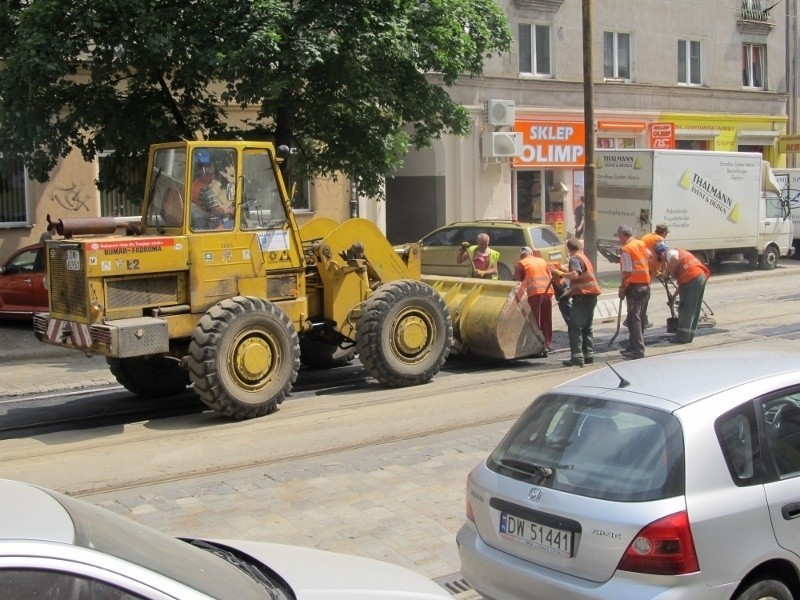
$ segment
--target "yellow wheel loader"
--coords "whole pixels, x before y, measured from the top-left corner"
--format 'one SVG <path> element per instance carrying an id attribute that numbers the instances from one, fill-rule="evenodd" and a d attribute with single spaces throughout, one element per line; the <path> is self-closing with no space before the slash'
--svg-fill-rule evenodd
<path id="1" fill-rule="evenodd" d="M 426 383 L 440 370 L 451 350 L 499 358 L 527 357 L 543 353 L 544 341 L 515 283 L 421 276 L 418 246 L 411 245 L 398 254 L 375 225 L 364 219 L 350 219 L 341 224 L 319 217 L 300 228 L 296 223 L 280 168 L 288 153 L 279 155 L 271 142 L 184 142 L 154 145 L 150 151 L 141 222 L 134 225 L 112 218 L 48 219 L 59 235 L 46 244 L 50 312 L 35 315 L 34 332 L 42 342 L 105 356 L 116 379 L 134 394 L 153 397 L 176 395 L 190 384 L 205 404 L 233 418 L 244 419 L 272 413 L 290 391 L 302 362 L 309 368 L 328 368 L 351 361 L 357 352 L 368 374 L 389 387 Z"/>

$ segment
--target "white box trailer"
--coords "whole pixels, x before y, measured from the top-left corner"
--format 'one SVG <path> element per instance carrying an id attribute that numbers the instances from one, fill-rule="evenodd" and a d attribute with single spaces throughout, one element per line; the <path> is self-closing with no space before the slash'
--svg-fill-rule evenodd
<path id="1" fill-rule="evenodd" d="M 772 170 L 774 175 L 779 184 L 781 190 L 781 194 L 788 207 L 791 212 L 791 217 L 794 227 L 794 237 L 793 244 L 795 251 L 794 258 L 800 258 L 800 168 L 781 168 Z"/>
<path id="2" fill-rule="evenodd" d="M 675 150 L 628 149 L 596 151 L 597 213 L 598 250 L 611 261 L 618 261 L 619 243 L 615 233 L 619 224 L 628 224 L 633 228 L 635 238 L 651 232 L 659 222 L 669 226 L 667 245 L 691 251 L 706 263 L 717 262 L 728 255 L 742 255 L 753 267 L 774 268 L 780 256 L 790 256 L 793 252 L 793 226 L 781 197 L 779 187 L 768 165 L 758 153 Z"/>

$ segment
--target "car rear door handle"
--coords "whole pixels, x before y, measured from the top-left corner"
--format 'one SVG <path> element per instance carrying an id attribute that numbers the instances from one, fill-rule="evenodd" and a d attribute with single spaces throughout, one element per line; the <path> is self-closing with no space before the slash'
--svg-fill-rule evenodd
<path id="1" fill-rule="evenodd" d="M 786 520 L 791 520 L 800 517 L 800 502 L 795 502 L 784 505 L 781 509 L 782 516 Z"/>

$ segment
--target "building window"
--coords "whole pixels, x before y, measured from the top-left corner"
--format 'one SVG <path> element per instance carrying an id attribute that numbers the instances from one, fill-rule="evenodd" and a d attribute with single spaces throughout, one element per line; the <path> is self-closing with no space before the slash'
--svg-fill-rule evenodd
<path id="1" fill-rule="evenodd" d="M 606 31 L 604 34 L 604 78 L 609 79 L 615 79 L 630 80 L 631 76 L 630 63 L 631 65 L 630 48 L 630 34 L 624 33 Z"/>
<path id="2" fill-rule="evenodd" d="M 551 52 L 550 25 L 520 23 L 518 27 L 519 59 L 519 72 L 545 76 L 552 76 L 551 59 Z"/>
<path id="3" fill-rule="evenodd" d="M 700 42 L 689 40 L 678 40 L 678 82 L 684 84 L 697 85 L 701 85 L 700 62 Z"/>
<path id="4" fill-rule="evenodd" d="M 636 148 L 636 139 L 629 137 L 598 137 L 596 140 L 596 149 L 631 149 Z"/>
<path id="5" fill-rule="evenodd" d="M 0 174 L 0 225 L 28 225 L 28 220 L 26 196 L 26 184 L 27 178 L 25 168 L 21 159 L 13 159 L 11 163 L 11 172 L 7 174 Z"/>
<path id="6" fill-rule="evenodd" d="M 742 83 L 744 87 L 755 89 L 764 89 L 764 63 L 766 50 L 764 46 L 755 44 L 743 44 L 742 51 Z"/>
<path id="7" fill-rule="evenodd" d="M 138 171 L 140 167 L 131 165 L 127 170 L 126 175 L 126 184 L 123 190 L 100 190 L 100 198 L 101 216 L 116 217 L 137 217 L 141 215 L 141 194 L 130 191 L 140 174 Z M 101 174 L 100 179 L 102 179 L 102 173 L 106 162 L 110 153 L 103 153 L 98 156 L 98 168 Z"/>

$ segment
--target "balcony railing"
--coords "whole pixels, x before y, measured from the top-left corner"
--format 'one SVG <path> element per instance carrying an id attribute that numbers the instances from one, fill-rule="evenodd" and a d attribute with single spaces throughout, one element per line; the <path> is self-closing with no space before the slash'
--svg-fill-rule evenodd
<path id="1" fill-rule="evenodd" d="M 775 26 L 775 24 L 769 10 L 764 10 L 760 8 L 746 7 L 740 8 L 737 18 L 737 28 L 740 33 L 762 34 L 766 35 L 770 33 Z"/>

